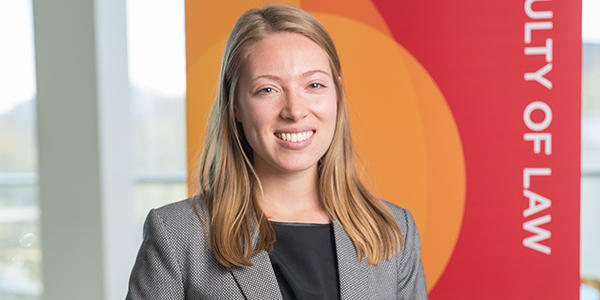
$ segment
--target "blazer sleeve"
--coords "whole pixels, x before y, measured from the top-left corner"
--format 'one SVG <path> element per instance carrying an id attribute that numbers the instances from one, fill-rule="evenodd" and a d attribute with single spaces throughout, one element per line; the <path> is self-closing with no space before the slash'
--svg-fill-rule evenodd
<path id="1" fill-rule="evenodd" d="M 178 263 L 174 248 L 161 217 L 156 210 L 152 209 L 146 218 L 144 225 L 143 241 L 140 248 L 130 276 L 128 291 L 126 299 L 184 299 L 184 292 L 181 268 Z"/>
<path id="2" fill-rule="evenodd" d="M 404 223 L 400 226 L 407 228 L 404 232 L 404 242 L 402 254 L 400 257 L 398 269 L 398 294 L 401 299 L 427 299 L 427 289 L 421 257 L 421 245 L 417 227 L 411 214 L 408 210 L 402 209 L 404 216 Z"/>

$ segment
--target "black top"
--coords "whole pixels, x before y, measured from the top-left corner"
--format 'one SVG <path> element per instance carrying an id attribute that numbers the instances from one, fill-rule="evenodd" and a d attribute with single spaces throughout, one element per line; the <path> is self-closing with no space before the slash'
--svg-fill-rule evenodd
<path id="1" fill-rule="evenodd" d="M 333 228 L 332 224 L 286 223 L 271 221 L 276 234 L 276 240 L 273 249 L 269 255 L 280 290 L 284 300 L 291 299 L 320 299 L 335 300 L 339 299 L 339 285 Z"/>

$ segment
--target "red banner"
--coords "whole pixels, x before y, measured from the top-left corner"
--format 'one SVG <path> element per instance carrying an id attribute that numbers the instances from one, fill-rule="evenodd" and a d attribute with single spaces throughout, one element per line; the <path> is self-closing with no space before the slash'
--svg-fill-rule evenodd
<path id="1" fill-rule="evenodd" d="M 575 1 L 506 1 L 418 2 L 374 1 L 386 20 L 396 40 L 414 54 L 433 77 L 447 100 L 460 132 L 465 158 L 467 188 L 465 208 L 461 231 L 452 256 L 443 274 L 430 293 L 431 299 L 577 299 L 579 294 L 579 212 L 580 150 L 581 2 Z"/>

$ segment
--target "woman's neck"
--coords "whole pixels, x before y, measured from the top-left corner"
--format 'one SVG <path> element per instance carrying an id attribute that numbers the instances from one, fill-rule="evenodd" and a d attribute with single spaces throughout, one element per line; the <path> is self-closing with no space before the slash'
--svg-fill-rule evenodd
<path id="1" fill-rule="evenodd" d="M 260 179 L 264 194 L 264 198 L 259 194 L 257 198 L 259 205 L 269 220 L 275 221 L 286 222 L 329 223 L 329 218 L 322 204 L 318 190 L 318 178 L 316 164 L 313 168 L 297 172 L 285 173 L 269 171 L 267 168 L 256 168 L 257 175 Z"/>

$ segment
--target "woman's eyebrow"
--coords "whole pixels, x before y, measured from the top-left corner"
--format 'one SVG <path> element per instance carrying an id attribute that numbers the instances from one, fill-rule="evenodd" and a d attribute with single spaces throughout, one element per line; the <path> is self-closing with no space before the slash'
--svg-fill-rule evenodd
<path id="1" fill-rule="evenodd" d="M 300 77 L 307 77 L 316 73 L 321 73 L 328 76 L 329 77 L 331 77 L 330 73 L 326 71 L 319 69 L 313 69 L 315 70 L 310 70 L 305 72 L 300 75 Z M 281 78 L 275 75 L 269 74 L 264 74 L 262 75 L 257 76 L 251 81 L 255 81 L 261 78 L 265 78 L 274 80 L 279 81 Z"/>
<path id="2" fill-rule="evenodd" d="M 330 77 L 331 76 L 330 73 L 320 69 L 316 69 L 314 70 L 310 70 L 305 72 L 300 76 L 302 77 L 306 77 L 311 75 L 315 73 L 322 73 Z"/>
<path id="3" fill-rule="evenodd" d="M 261 78 L 265 78 L 270 79 L 277 81 L 281 80 L 280 79 L 278 76 L 274 75 L 266 74 L 262 74 L 264 75 L 259 75 L 253 78 L 252 81 L 255 81 Z"/>

